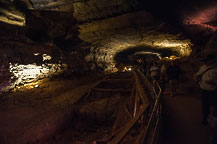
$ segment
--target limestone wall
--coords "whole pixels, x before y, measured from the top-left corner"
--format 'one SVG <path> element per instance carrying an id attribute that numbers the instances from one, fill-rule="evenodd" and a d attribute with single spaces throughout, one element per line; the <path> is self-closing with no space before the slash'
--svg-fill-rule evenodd
<path id="1" fill-rule="evenodd" d="M 63 64 L 60 55 L 59 57 L 55 57 L 55 56 L 52 52 L 54 48 L 49 47 L 47 46 L 43 47 L 35 44 L 31 44 L 9 41 L 5 40 L 4 42 L 0 42 L 1 44 L 0 55 L 1 53 L 0 64 L 0 76 L 1 80 L 0 85 L 0 91 L 7 91 L 7 90 L 15 88 L 15 87 L 31 83 L 43 78 L 50 77 L 57 75 L 63 72 L 67 69 L 67 64 Z"/>

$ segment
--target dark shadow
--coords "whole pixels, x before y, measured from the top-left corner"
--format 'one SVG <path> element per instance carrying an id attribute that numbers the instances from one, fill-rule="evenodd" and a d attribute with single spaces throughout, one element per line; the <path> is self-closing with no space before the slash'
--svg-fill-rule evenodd
<path id="1" fill-rule="evenodd" d="M 180 55 L 176 52 L 171 50 L 170 48 L 156 49 L 146 46 L 139 46 L 137 47 L 131 47 L 116 54 L 114 58 L 115 61 L 120 63 L 127 64 L 135 64 L 136 57 L 141 57 L 141 54 L 137 54 L 136 56 L 136 53 L 143 52 L 148 52 L 149 56 L 151 54 L 156 55 L 156 53 L 160 55 L 161 57 L 165 57 L 173 55 L 179 56 Z"/>

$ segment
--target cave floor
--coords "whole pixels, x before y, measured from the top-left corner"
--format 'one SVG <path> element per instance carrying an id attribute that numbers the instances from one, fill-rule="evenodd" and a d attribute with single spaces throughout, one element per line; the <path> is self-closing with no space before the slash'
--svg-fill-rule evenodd
<path id="1" fill-rule="evenodd" d="M 85 76 L 67 79 L 62 79 L 46 80 L 37 88 L 31 89 L 24 91 L 17 91 L 16 93 L 12 93 L 0 104 L 0 143 L 3 144 L 44 144 L 65 144 L 74 142 L 72 138 L 72 135 L 79 137 L 87 137 L 87 134 L 80 135 L 81 133 L 72 134 L 70 129 L 66 128 L 71 120 L 71 116 L 72 104 L 76 102 L 86 91 L 90 90 L 95 83 L 103 78 L 103 75 L 99 74 L 90 74 Z M 200 124 L 201 120 L 200 102 L 198 94 L 192 94 L 188 92 L 181 86 L 179 89 L 179 94 L 174 97 L 170 96 L 167 89 L 163 98 L 163 105 L 166 117 L 164 117 L 163 130 L 161 134 L 162 139 L 160 144 L 208 144 L 210 140 L 211 129 Z M 81 144 L 83 143 L 78 141 L 74 144 Z M 83 126 L 78 123 L 78 127 Z"/>
<path id="2" fill-rule="evenodd" d="M 163 136 L 162 144 L 209 144 L 211 140 L 212 130 L 209 126 L 205 126 L 201 124 L 202 115 L 201 110 L 201 106 L 200 101 L 199 94 L 193 90 L 195 92 L 191 93 L 186 92 L 183 88 L 184 84 L 181 84 L 178 90 L 178 94 L 176 96 L 172 97 L 170 94 L 168 88 L 165 92 L 162 99 L 163 101 L 163 105 L 165 117 L 166 118 L 163 118 L 162 138 Z"/>
<path id="3" fill-rule="evenodd" d="M 40 143 L 41 139 L 45 138 L 50 137 L 56 133 L 56 132 L 61 130 L 70 118 L 71 114 L 71 105 L 78 100 L 80 96 L 84 95 L 84 93 L 90 89 L 93 84 L 100 80 L 104 76 L 95 73 L 80 77 L 65 79 L 45 80 L 40 84 L 38 88 L 29 89 L 22 91 L 17 91 L 8 95 L 7 99 L 4 99 L 0 106 L 0 144 L 20 144 L 36 142 Z"/>

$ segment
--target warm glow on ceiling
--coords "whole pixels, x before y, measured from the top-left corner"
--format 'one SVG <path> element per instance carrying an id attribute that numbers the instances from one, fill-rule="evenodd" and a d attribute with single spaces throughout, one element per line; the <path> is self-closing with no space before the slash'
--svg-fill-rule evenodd
<path id="1" fill-rule="evenodd" d="M 0 13 L 4 14 L 4 16 L 0 16 L 0 21 L 10 24 L 21 26 L 25 26 L 25 17 L 23 16 L 20 15 L 22 14 L 16 14 L 8 11 L 4 9 L 0 9 Z"/>
<path id="2" fill-rule="evenodd" d="M 142 54 L 146 55 L 144 54 L 151 54 L 156 55 L 160 60 L 161 58 L 161 57 L 160 53 L 151 52 L 141 51 L 139 52 L 134 53 L 134 55 Z"/>
<path id="3" fill-rule="evenodd" d="M 205 29 L 208 29 L 212 31 L 216 31 L 217 29 L 217 27 L 215 23 L 213 26 L 212 22 L 215 22 L 217 19 L 217 4 L 215 4 L 213 5 L 203 9 L 200 9 L 195 12 L 193 12 L 184 19 L 184 24 L 189 25 L 196 25 L 201 27 Z"/>
<path id="4" fill-rule="evenodd" d="M 158 47 L 163 49 L 164 48 L 170 48 L 172 52 L 173 51 L 177 51 L 175 52 L 179 53 L 180 56 L 190 56 L 190 55 L 192 51 L 191 47 L 193 44 L 189 41 L 184 41 L 186 40 L 180 41 L 171 41 L 166 40 L 162 41 L 160 43 L 160 41 L 153 43 L 154 48 L 155 47 Z"/>
<path id="5" fill-rule="evenodd" d="M 21 21 L 15 21 L 5 18 L 7 17 L 0 16 L 0 21 L 10 24 L 15 25 L 21 26 L 25 26 L 25 18 L 24 21 L 19 22 Z"/>
<path id="6" fill-rule="evenodd" d="M 188 43 L 184 43 L 178 42 L 180 43 L 174 42 L 168 42 L 170 41 L 166 42 L 162 41 L 162 42 L 155 43 L 154 46 L 158 46 L 167 48 L 171 48 L 184 47 L 188 47 Z"/>
<path id="7" fill-rule="evenodd" d="M 145 53 L 151 53 L 157 55 L 160 59 L 160 54 L 156 53 L 150 52 L 152 48 L 153 49 L 170 50 L 178 55 L 179 57 L 190 56 L 190 55 L 192 51 L 191 46 L 193 45 L 189 39 L 186 39 L 180 38 L 180 35 L 162 34 L 163 33 L 156 34 L 156 33 L 151 35 L 149 34 L 145 35 L 144 33 L 143 39 L 138 35 L 126 36 L 122 36 L 124 35 L 117 36 L 100 41 L 99 47 L 91 49 L 91 53 L 95 53 L 95 55 L 91 54 L 85 57 L 86 62 L 87 61 L 96 61 L 98 64 L 109 63 L 109 66 L 105 71 L 113 70 L 115 66 L 116 62 L 114 59 L 115 55 L 120 52 L 134 47 L 142 47 L 150 49 L 147 52 L 143 51 Z"/>

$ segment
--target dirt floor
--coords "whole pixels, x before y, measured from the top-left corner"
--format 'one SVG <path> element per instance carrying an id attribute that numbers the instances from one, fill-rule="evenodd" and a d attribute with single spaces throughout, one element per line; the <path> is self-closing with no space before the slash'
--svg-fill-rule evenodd
<path id="1" fill-rule="evenodd" d="M 103 77 L 102 74 L 95 73 L 80 77 L 73 77 L 65 79 L 45 79 L 41 81 L 37 88 L 22 87 L 10 93 L 5 95 L 1 102 L 0 107 L 0 144 L 19 144 L 46 143 L 42 141 L 52 137 L 56 139 L 55 135 L 60 131 L 65 128 L 71 119 L 71 106 L 86 92 L 98 81 Z"/>

